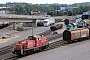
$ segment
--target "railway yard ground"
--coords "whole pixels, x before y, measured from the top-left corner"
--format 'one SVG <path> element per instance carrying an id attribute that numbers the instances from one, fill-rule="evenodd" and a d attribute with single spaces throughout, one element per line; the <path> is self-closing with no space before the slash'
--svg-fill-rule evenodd
<path id="1" fill-rule="evenodd" d="M 12 30 L 6 29 L 8 28 L 2 28 L 4 29 L 0 29 L 0 35 L 1 39 L 0 37 L 0 43 L 5 43 L 7 41 L 11 40 L 11 39 L 19 37 L 19 35 L 14 34 L 19 32 L 18 31 Z"/>
<path id="2" fill-rule="evenodd" d="M 7 35 L 13 35 L 15 36 L 5 39 L 0 39 L 0 48 L 4 47 L 5 46 L 9 45 L 16 42 L 27 38 L 27 36 L 32 35 L 32 29 L 28 29 L 24 31 L 18 31 L 10 29 L 9 28 L 11 27 L 5 27 L 7 28 L 0 29 L 0 34 L 2 34 L 6 36 Z M 34 32 L 33 33 L 34 35 L 37 34 L 44 32 L 51 29 L 49 28 L 51 27 L 37 27 L 39 28 L 34 28 L 33 30 Z M 58 35 L 56 34 L 52 35 L 54 34 L 51 32 L 49 33 L 47 33 L 49 34 L 45 36 L 48 38 L 53 37 Z M 64 27 L 60 30 L 61 34 L 65 29 Z"/>
<path id="3" fill-rule="evenodd" d="M 4 47 L 3 47 L 11 44 L 21 40 L 26 39 L 28 36 L 32 35 L 32 29 L 26 30 L 26 31 L 16 31 L 16 30 L 10 30 L 6 28 L 0 30 L 0 33 L 6 35 L 6 34 L 13 34 L 16 35 L 16 38 L 14 37 L 13 39 L 10 38 L 10 39 L 7 39 L 7 41 L 4 42 L 4 40 L 3 39 L 1 39 L 2 40 L 1 42 L 3 42 L 3 43 L 0 43 L 0 48 Z M 33 32 L 34 31 L 34 33 L 33 33 L 35 35 L 35 34 L 38 34 L 42 32 L 49 30 L 49 27 L 38 27 L 38 28 L 34 28 Z M 39 30 L 40 29 L 40 30 Z M 8 41 L 9 40 L 9 41 Z"/>
<path id="4" fill-rule="evenodd" d="M 49 41 L 50 45 L 50 47 L 46 50 L 42 52 L 31 54 L 33 55 L 24 56 L 26 57 L 18 58 L 16 56 L 16 59 L 21 60 L 90 60 L 90 46 L 89 48 L 90 44 L 90 40 L 83 41 L 70 44 L 63 44 L 62 41 L 63 43 L 62 38 L 62 34 L 65 29 L 65 27 L 64 27 L 61 29 L 56 31 L 61 32 L 58 34 L 54 34 L 52 33 L 54 32 L 50 31 L 50 27 L 37 27 L 39 28 L 34 28 L 33 31 L 34 31 L 33 33 L 34 35 L 37 34 L 43 35 L 42 34 L 46 36 Z M 14 37 L 6 39 L 7 40 L 3 39 L 0 39 L 0 42 L 3 42 L 1 43 L 0 44 L 0 48 L 3 48 L 1 49 L 0 50 L 0 60 L 13 60 L 13 59 L 15 60 L 15 58 L 11 59 L 11 57 L 14 57 L 17 55 L 11 53 L 12 50 L 15 42 L 25 39 L 29 36 L 32 35 L 32 29 L 29 29 L 25 31 L 20 31 L 12 30 L 11 28 L 11 30 L 7 28 L 3 28 L 5 29 L 1 29 L 0 32 L 3 34 L 14 34 Z M 10 59 L 7 58 L 9 58 L 10 56 Z M 7 45 L 7 49 L 6 47 Z"/>

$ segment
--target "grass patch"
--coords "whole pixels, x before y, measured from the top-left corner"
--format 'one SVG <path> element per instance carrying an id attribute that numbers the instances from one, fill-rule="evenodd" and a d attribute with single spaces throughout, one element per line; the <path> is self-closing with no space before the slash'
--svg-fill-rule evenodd
<path id="1" fill-rule="evenodd" d="M 60 22 L 62 22 L 60 21 L 64 19 L 62 19 L 55 19 L 55 23 Z"/>

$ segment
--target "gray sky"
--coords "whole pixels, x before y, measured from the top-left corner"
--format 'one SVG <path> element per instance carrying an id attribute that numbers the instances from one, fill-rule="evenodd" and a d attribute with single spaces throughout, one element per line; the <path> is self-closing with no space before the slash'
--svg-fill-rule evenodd
<path id="1" fill-rule="evenodd" d="M 38 3 L 39 4 L 50 3 L 48 4 L 54 3 L 67 4 L 77 3 L 84 2 L 90 2 L 90 0 L 1 0 L 0 3 L 13 2 L 23 2 L 36 4 Z"/>

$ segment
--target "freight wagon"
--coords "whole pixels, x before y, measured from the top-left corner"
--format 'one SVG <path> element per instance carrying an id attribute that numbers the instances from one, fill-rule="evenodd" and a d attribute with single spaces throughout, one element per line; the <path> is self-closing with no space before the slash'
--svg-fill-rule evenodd
<path id="1" fill-rule="evenodd" d="M 13 53 L 19 55 L 26 55 L 36 51 L 41 51 L 45 49 L 49 46 L 49 44 L 46 38 L 46 37 L 41 36 L 37 35 L 35 36 L 29 36 L 28 39 L 20 41 L 15 44 L 15 47 Z"/>
<path id="2" fill-rule="evenodd" d="M 0 28 L 2 28 L 6 27 L 10 25 L 10 22 L 0 22 Z"/>
<path id="3" fill-rule="evenodd" d="M 2 21 L 1 23 L 0 21 L 0 28 L 2 28 L 4 26 Z"/>
<path id="4" fill-rule="evenodd" d="M 57 24 L 53 25 L 50 27 L 51 31 L 54 31 L 62 28 L 63 26 L 63 24 Z"/>
<path id="5" fill-rule="evenodd" d="M 76 28 L 78 29 L 70 30 L 65 30 L 63 33 L 63 40 L 68 42 L 69 43 L 73 41 L 77 41 L 81 39 L 85 39 L 90 37 L 90 29 L 86 28 Z"/>

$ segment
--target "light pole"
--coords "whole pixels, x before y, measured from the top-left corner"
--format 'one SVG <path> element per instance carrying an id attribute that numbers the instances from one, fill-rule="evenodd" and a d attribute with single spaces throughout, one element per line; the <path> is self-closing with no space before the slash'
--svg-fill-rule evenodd
<path id="1" fill-rule="evenodd" d="M 33 35 L 33 11 L 31 12 L 32 18 L 32 37 Z"/>
<path id="2" fill-rule="evenodd" d="M 33 35 L 33 13 L 32 15 L 32 37 Z"/>

